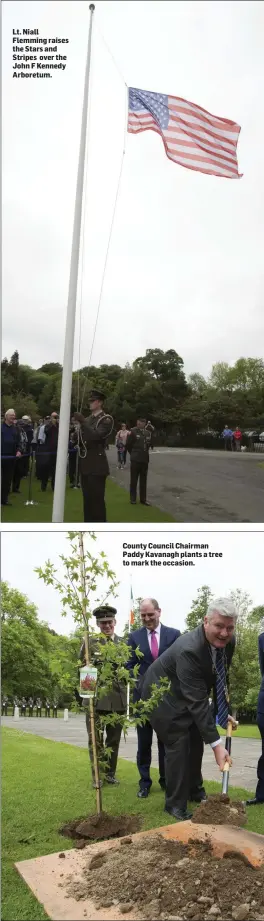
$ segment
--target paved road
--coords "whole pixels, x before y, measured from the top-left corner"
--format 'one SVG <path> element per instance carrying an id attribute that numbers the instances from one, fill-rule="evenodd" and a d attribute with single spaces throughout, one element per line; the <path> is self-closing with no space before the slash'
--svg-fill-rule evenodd
<path id="1" fill-rule="evenodd" d="M 87 748 L 87 736 L 84 716 L 70 716 L 68 722 L 62 719 L 44 718 L 20 718 L 16 721 L 11 717 L 2 717 L 2 725 L 22 731 L 32 733 L 57 742 L 62 742 L 80 747 Z M 233 764 L 232 771 L 232 785 L 239 786 L 254 792 L 256 784 L 256 769 L 261 747 L 259 741 L 255 739 L 237 739 L 233 738 L 232 745 Z M 135 730 L 131 729 L 128 734 L 126 742 L 122 739 L 120 747 L 120 757 L 135 763 L 137 746 Z M 219 781 L 220 776 L 210 748 L 206 745 L 203 763 L 203 774 L 205 779 Z M 153 765 L 158 766 L 157 747 L 155 742 L 153 748 Z"/>
<path id="2" fill-rule="evenodd" d="M 254 454 L 184 449 L 176 449 L 156 448 L 150 455 L 150 462 L 148 478 L 148 498 L 151 503 L 169 513 L 179 522 L 192 523 L 264 522 L 264 470 L 261 466 L 264 462 L 264 454 Z M 129 490 L 129 461 L 126 469 L 121 471 L 117 469 L 115 448 L 110 448 L 109 453 L 110 472 L 115 481 Z"/>

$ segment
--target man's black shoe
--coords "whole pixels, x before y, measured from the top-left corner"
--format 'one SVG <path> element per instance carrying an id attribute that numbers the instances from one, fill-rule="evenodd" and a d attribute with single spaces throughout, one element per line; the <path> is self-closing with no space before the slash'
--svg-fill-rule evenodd
<path id="1" fill-rule="evenodd" d="M 202 791 L 196 794 L 190 794 L 189 798 L 191 802 L 199 803 L 206 802 L 207 802 L 207 796 L 205 791 Z"/>
<path id="2" fill-rule="evenodd" d="M 258 800 L 255 796 L 254 798 L 246 800 L 244 803 L 244 805 L 248 806 L 255 805 L 264 805 L 264 801 L 262 800 Z"/>
<path id="3" fill-rule="evenodd" d="M 192 813 L 186 810 L 180 809 L 176 807 L 169 808 L 165 807 L 165 811 L 176 819 L 180 821 L 191 819 L 192 815 L 194 815 Z"/>
<path id="4" fill-rule="evenodd" d="M 149 502 L 140 500 L 140 504 L 144 504 L 142 505 L 147 506 L 149 507 L 151 504 Z"/>
<path id="5" fill-rule="evenodd" d="M 130 500 L 130 504 L 134 504 L 132 505 L 136 504 L 136 500 Z"/>
<path id="6" fill-rule="evenodd" d="M 109 784 L 115 785 L 119 785 L 119 780 L 113 776 L 111 776 L 109 775 L 105 777 L 106 782 Z"/>
<path id="7" fill-rule="evenodd" d="M 146 788 L 138 791 L 137 796 L 139 798 L 147 798 L 149 794 L 149 790 Z"/>
<path id="8" fill-rule="evenodd" d="M 1 505 L 4 506 L 12 507 L 12 503 L 8 502 L 2 502 Z"/>

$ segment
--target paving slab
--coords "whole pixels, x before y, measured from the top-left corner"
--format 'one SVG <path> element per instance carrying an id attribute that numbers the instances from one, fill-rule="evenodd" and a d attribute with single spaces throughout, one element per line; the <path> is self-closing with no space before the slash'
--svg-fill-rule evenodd
<path id="1" fill-rule="evenodd" d="M 56 742 L 61 742 L 83 748 L 87 748 L 87 734 L 84 715 L 71 715 L 67 721 L 50 718 L 20 718 L 16 721 L 11 717 L 2 717 L 2 725 L 24 732 L 28 732 Z M 231 782 L 233 786 L 240 786 L 254 793 L 257 780 L 257 765 L 261 752 L 261 740 L 236 738 L 233 735 L 232 746 L 232 753 L 233 763 L 231 771 Z M 137 740 L 136 730 L 132 729 L 128 733 L 126 742 L 122 736 L 119 751 L 119 757 L 132 762 L 136 764 Z M 205 780 L 212 780 L 220 782 L 220 774 L 209 746 L 205 746 L 203 761 L 203 775 Z M 158 753 L 155 735 L 152 750 L 152 763 L 154 767 L 158 767 Z"/>
<path id="2" fill-rule="evenodd" d="M 264 471 L 261 465 L 264 461 L 264 454 L 173 448 L 156 448 L 150 455 L 150 460 L 148 476 L 148 498 L 151 503 L 173 516 L 177 522 L 192 523 L 228 523 L 233 522 L 264 523 Z M 110 472 L 113 479 L 120 485 L 129 491 L 129 459 L 124 470 L 117 469 L 115 448 L 110 448 L 109 453 Z"/>

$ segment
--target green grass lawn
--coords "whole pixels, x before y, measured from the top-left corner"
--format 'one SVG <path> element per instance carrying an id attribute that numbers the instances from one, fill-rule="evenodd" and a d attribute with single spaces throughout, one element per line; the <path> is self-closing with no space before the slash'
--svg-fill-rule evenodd
<path id="1" fill-rule="evenodd" d="M 130 504 L 128 492 L 124 488 L 117 485 L 112 479 L 108 477 L 106 489 L 107 522 L 123 522 L 155 523 L 164 522 L 174 522 L 173 517 L 154 506 L 145 507 L 138 502 L 135 506 Z M 28 484 L 27 480 L 22 480 L 20 486 L 21 494 L 15 495 L 11 493 L 9 498 L 12 507 L 2 507 L 2 519 L 3 523 L 24 522 L 28 524 L 42 522 L 51 522 L 52 516 L 53 493 L 49 484 L 45 493 L 41 492 L 40 483 L 35 477 L 33 483 L 33 499 L 39 505 L 25 507 L 24 503 L 28 497 Z M 83 522 L 83 505 L 81 489 L 71 489 L 67 480 L 64 522 Z"/>
<path id="2" fill-rule="evenodd" d="M 26 734 L 21 731 L 3 728 L 2 733 L 2 921 L 42 921 L 48 916 L 14 869 L 14 862 L 71 848 L 73 842 L 59 836 L 58 829 L 64 822 L 95 811 L 95 796 L 90 784 L 90 771 L 87 751 L 64 743 L 57 743 Z M 164 814 L 164 794 L 158 786 L 158 769 L 152 768 L 153 785 L 151 795 L 144 803 L 137 799 L 138 772 L 135 765 L 120 759 L 118 766 L 119 789 L 105 787 L 103 793 L 103 808 L 110 813 L 128 813 L 142 816 L 142 830 L 174 822 L 169 815 Z M 248 809 L 248 829 L 260 833 L 263 829 L 263 806 Z M 248 791 L 235 787 L 230 789 L 230 796 L 243 800 L 249 795 Z M 205 785 L 208 793 L 220 792 L 220 784 L 208 781 Z"/>
<path id="3" fill-rule="evenodd" d="M 237 726 L 239 727 L 233 732 L 234 737 L 249 739 L 249 738 L 260 739 L 260 733 L 257 726 L 249 724 L 249 725 L 242 725 Z M 218 726 L 219 734 L 224 736 L 226 735 L 225 730 Z"/>

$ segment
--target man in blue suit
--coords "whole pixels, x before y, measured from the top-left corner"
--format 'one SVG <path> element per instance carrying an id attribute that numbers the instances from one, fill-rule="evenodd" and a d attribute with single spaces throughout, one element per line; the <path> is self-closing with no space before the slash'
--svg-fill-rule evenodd
<path id="1" fill-rule="evenodd" d="M 180 631 L 160 624 L 161 611 L 156 600 L 148 598 L 142 601 L 140 608 L 140 612 L 143 624 L 142 628 L 129 633 L 128 645 L 134 651 L 128 663 L 128 669 L 132 670 L 136 664 L 139 664 L 138 683 L 133 694 L 133 703 L 137 702 L 140 698 L 140 681 L 153 661 L 172 645 L 180 635 Z M 148 720 L 143 727 L 137 726 L 138 743 L 137 758 L 137 766 L 140 774 L 138 798 L 146 798 L 149 794 L 152 783 L 150 772 L 153 730 Z M 165 774 L 164 759 L 165 755 L 163 743 L 157 738 L 158 746 L 159 772 L 159 781 L 161 788 L 165 790 Z M 135 651 L 138 646 L 142 653 L 142 657 L 138 658 Z"/>
<path id="2" fill-rule="evenodd" d="M 258 698 L 257 709 L 257 724 L 260 732 L 262 743 L 262 751 L 258 763 L 257 771 L 258 783 L 257 782 L 255 797 L 246 801 L 246 805 L 255 805 L 264 804 L 264 618 L 260 627 L 260 632 L 258 640 L 259 658 L 261 677 L 261 685 Z"/>

